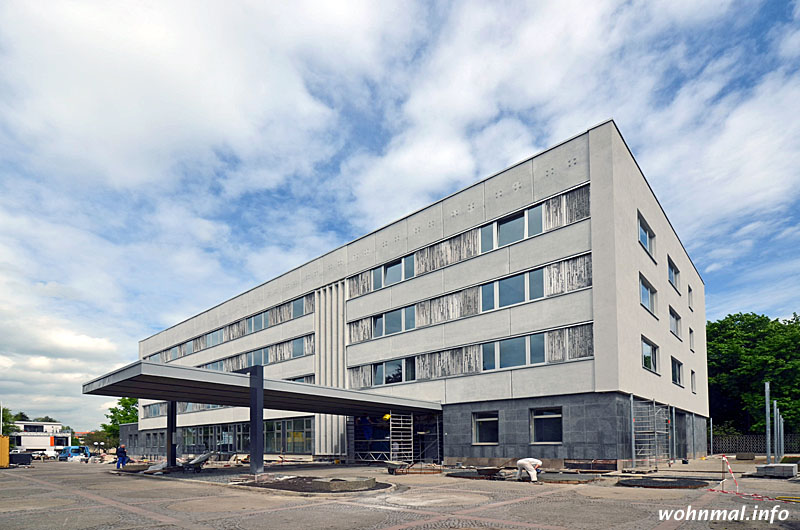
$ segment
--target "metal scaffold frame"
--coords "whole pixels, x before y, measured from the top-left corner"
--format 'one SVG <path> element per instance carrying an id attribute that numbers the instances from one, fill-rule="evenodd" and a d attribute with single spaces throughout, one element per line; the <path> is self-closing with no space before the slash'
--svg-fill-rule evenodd
<path id="1" fill-rule="evenodd" d="M 631 432 L 632 467 L 638 469 L 658 470 L 660 465 L 668 464 L 672 453 L 671 427 L 671 410 L 669 406 L 658 404 L 654 401 L 641 400 L 631 396 Z"/>

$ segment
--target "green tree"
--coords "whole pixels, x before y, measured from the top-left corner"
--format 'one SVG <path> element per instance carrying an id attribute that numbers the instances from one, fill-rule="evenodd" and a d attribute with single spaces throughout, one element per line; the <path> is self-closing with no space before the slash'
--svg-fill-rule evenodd
<path id="1" fill-rule="evenodd" d="M 33 419 L 35 420 L 32 421 L 41 422 L 59 422 L 56 419 L 46 415 L 47 416 L 38 417 Z"/>
<path id="2" fill-rule="evenodd" d="M 22 411 L 20 411 L 15 414 L 14 413 L 13 420 L 16 421 L 30 421 L 30 419 L 27 415 L 27 414 Z"/>
<path id="3" fill-rule="evenodd" d="M 16 432 L 20 429 L 12 422 L 16 421 L 11 413 L 10 409 L 3 407 L 1 412 L 2 416 L 2 435 L 9 435 L 14 432 Z"/>
<path id="4" fill-rule="evenodd" d="M 105 416 L 110 420 L 108 424 L 101 424 L 102 430 L 106 433 L 113 444 L 119 443 L 119 425 L 126 423 L 138 422 L 138 399 L 123 397 L 118 400 L 117 406 L 109 409 L 109 413 Z"/>
<path id="5" fill-rule="evenodd" d="M 764 402 L 764 382 L 771 381 L 771 399 L 777 400 L 786 424 L 786 432 L 800 432 L 800 352 L 800 316 L 794 314 L 792 318 L 784 320 L 772 319 L 763 315 L 737 313 L 707 324 L 709 391 L 710 410 L 715 424 L 725 425 L 728 429 L 745 433 L 763 433 L 765 428 Z"/>

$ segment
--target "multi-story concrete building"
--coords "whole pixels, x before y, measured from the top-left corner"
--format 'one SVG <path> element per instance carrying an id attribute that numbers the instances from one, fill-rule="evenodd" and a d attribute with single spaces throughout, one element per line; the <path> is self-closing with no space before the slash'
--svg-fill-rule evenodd
<path id="1" fill-rule="evenodd" d="M 227 371 L 263 363 L 265 377 L 441 402 L 442 417 L 417 418 L 417 457 L 480 463 L 530 455 L 557 460 L 650 458 L 663 449 L 674 457 L 705 453 L 708 409 L 705 328 L 704 284 L 612 120 L 579 135 L 140 342 L 140 359 Z M 266 452 L 381 459 L 386 432 L 380 418 L 354 418 L 266 411 Z M 248 409 L 178 403 L 178 448 L 188 454 L 210 449 L 243 453 L 248 443 Z M 164 453 L 165 403 L 141 401 L 139 425 L 126 426 L 121 434 L 136 455 Z"/>
<path id="2" fill-rule="evenodd" d="M 11 440 L 17 449 L 27 452 L 50 451 L 59 451 L 70 444 L 72 433 L 69 429 L 64 429 L 63 425 L 59 422 L 27 421 L 17 421 L 13 423 L 19 430 L 11 434 Z"/>

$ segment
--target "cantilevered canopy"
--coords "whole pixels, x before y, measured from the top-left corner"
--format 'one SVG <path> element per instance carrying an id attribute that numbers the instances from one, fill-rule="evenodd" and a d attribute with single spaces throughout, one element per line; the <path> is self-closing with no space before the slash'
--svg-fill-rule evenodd
<path id="1" fill-rule="evenodd" d="M 127 366 L 84 384 L 82 393 L 87 394 L 120 397 L 133 397 L 157 400 L 190 402 L 245 407 L 250 407 L 250 379 L 247 375 L 141 361 L 137 361 Z M 354 416 L 384 414 L 391 411 L 397 413 L 425 413 L 442 411 L 439 403 L 383 395 L 281 380 L 264 379 L 264 408 L 269 409 Z"/>

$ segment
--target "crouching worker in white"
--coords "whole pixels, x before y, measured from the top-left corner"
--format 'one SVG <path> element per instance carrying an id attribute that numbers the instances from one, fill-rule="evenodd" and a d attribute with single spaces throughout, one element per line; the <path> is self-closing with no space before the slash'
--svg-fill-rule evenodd
<path id="1" fill-rule="evenodd" d="M 541 467 L 542 463 L 541 461 L 535 458 L 524 458 L 517 461 L 517 467 L 516 480 L 521 480 L 523 470 L 528 473 L 531 482 L 537 482 L 537 469 Z"/>

